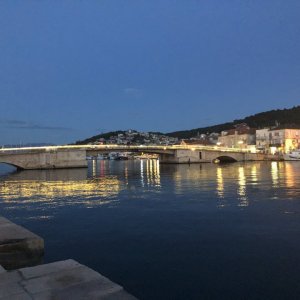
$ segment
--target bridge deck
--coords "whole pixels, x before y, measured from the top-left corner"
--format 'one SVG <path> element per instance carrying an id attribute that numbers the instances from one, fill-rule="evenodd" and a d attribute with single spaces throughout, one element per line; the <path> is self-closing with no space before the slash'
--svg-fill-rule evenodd
<path id="1" fill-rule="evenodd" d="M 236 161 L 242 161 L 265 160 L 264 154 L 252 153 L 248 150 L 244 149 L 225 148 L 216 146 L 209 146 L 195 145 L 191 146 L 175 145 L 170 146 L 154 145 L 103 145 L 65 145 L 63 146 L 33 147 L 0 149 L 0 162 L 10 164 L 22 169 L 45 169 L 70 168 L 87 167 L 87 163 L 86 159 L 87 155 L 91 155 L 95 156 L 99 153 L 118 152 L 141 152 L 157 154 L 160 156 L 160 163 L 192 163 L 213 162 L 217 160 Z"/>
<path id="2" fill-rule="evenodd" d="M 62 151 L 74 150 L 99 151 L 126 151 L 131 152 L 140 151 L 153 151 L 180 150 L 190 150 L 194 151 L 198 150 L 213 151 L 229 152 L 236 153 L 248 153 L 251 151 L 247 149 L 232 148 L 228 148 L 217 146 L 209 146 L 195 145 L 191 146 L 177 145 L 166 146 L 156 145 L 115 145 L 65 145 L 57 146 L 35 147 L 6 148 L 0 149 L 0 154 L 8 154 L 31 153 L 43 152 Z"/>

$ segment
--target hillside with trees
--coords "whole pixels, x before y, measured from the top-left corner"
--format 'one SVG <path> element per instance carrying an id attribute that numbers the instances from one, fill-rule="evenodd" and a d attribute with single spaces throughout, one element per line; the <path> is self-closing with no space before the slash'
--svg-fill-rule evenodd
<path id="1" fill-rule="evenodd" d="M 216 132 L 216 133 L 220 133 L 221 131 L 230 129 L 234 127 L 234 125 L 241 123 L 245 123 L 252 128 L 256 128 L 258 129 L 266 127 L 295 128 L 300 128 L 300 106 L 296 106 L 289 109 L 280 109 L 263 112 L 254 115 L 248 116 L 242 119 L 237 119 L 233 121 L 211 126 L 193 129 L 189 130 L 177 131 L 164 134 L 159 132 L 148 132 L 150 133 L 172 137 L 176 137 L 180 139 L 186 139 L 197 136 L 199 134 L 204 134 Z M 101 138 L 106 140 L 113 136 L 120 134 L 125 134 L 126 131 L 119 130 L 119 131 L 108 132 L 99 134 L 83 140 L 81 141 L 77 141 L 76 144 L 84 144 L 93 143 Z M 139 137 L 138 135 L 136 139 Z"/>
<path id="2" fill-rule="evenodd" d="M 259 129 L 266 127 L 271 127 L 300 128 L 300 106 L 296 106 L 289 109 L 280 109 L 263 112 L 254 115 L 248 116 L 242 119 L 237 119 L 231 122 L 224 123 L 216 125 L 206 127 L 168 133 L 165 135 L 181 138 L 189 138 L 194 137 L 198 134 L 203 134 L 215 132 L 219 133 L 224 130 L 227 130 L 231 128 L 235 125 L 241 123 L 247 123 L 250 127 Z"/>
<path id="3" fill-rule="evenodd" d="M 100 140 L 100 139 L 104 139 L 106 141 L 113 137 L 115 137 L 119 135 L 119 134 L 124 135 L 126 136 L 127 132 L 128 131 L 117 130 L 119 131 L 113 131 L 99 134 L 83 140 L 79 141 L 76 142 L 77 145 L 85 144 L 94 143 Z M 136 133 L 134 135 L 130 140 L 131 143 L 139 144 L 143 144 L 143 141 L 145 137 L 142 133 L 137 132 L 137 131 L 134 130 L 132 131 Z M 148 132 L 149 135 L 164 136 L 166 136 L 162 133 L 158 132 Z"/>
<path id="4" fill-rule="evenodd" d="M 104 133 L 99 134 L 88 138 L 83 140 L 78 141 L 74 144 L 78 144 L 79 145 L 93 143 L 98 140 L 102 138 L 107 139 L 108 139 L 112 136 L 120 134 L 124 134 L 126 132 L 124 131 L 118 130 L 120 131 L 115 131 Z"/>

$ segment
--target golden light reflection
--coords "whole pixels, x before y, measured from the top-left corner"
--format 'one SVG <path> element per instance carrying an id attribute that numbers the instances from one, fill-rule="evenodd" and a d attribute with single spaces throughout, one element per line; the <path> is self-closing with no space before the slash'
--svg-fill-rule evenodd
<path id="1" fill-rule="evenodd" d="M 144 177 L 144 171 L 143 160 L 141 160 L 140 163 L 140 168 L 141 180 L 141 184 L 143 188 L 145 186 Z"/>
<path id="2" fill-rule="evenodd" d="M 160 186 L 161 186 L 160 175 L 160 165 L 159 160 L 155 160 L 155 176 L 157 180 L 157 185 Z"/>
<path id="3" fill-rule="evenodd" d="M 141 169 L 140 167 L 141 173 L 141 178 L 142 186 L 146 185 L 145 184 L 144 179 L 144 173 L 146 173 L 146 182 L 148 186 L 150 185 L 160 187 L 161 184 L 160 179 L 160 171 L 159 162 L 158 160 L 150 159 L 145 160 L 146 170 L 144 168 L 144 161 L 141 160 Z"/>
<path id="4" fill-rule="evenodd" d="M 149 165 L 149 161 L 147 158 L 146 163 L 146 175 L 147 185 L 149 185 L 150 179 L 150 174 Z"/>
<path id="5" fill-rule="evenodd" d="M 224 196 L 224 187 L 223 176 L 223 172 L 221 167 L 217 167 L 217 193 L 219 197 L 223 198 Z"/>
<path id="6" fill-rule="evenodd" d="M 249 204 L 249 202 L 247 198 L 246 191 L 246 179 L 244 167 L 239 167 L 238 170 L 238 191 L 237 191 L 240 201 L 239 206 L 248 206 Z"/>
<path id="7" fill-rule="evenodd" d="M 278 164 L 278 162 L 274 161 L 272 162 L 271 163 L 271 173 L 272 183 L 274 187 L 278 187 L 279 185 L 279 180 L 278 167 L 279 169 Z"/>
<path id="8" fill-rule="evenodd" d="M 60 180 L 54 181 L 28 180 L 17 181 L 11 180 L 0 182 L 0 196 L 4 202 L 13 203 L 20 202 L 24 203 L 39 202 L 48 202 L 56 198 L 70 198 L 67 204 L 71 205 L 80 204 L 91 206 L 99 205 L 110 202 L 110 198 L 118 194 L 121 189 L 121 182 L 114 176 L 104 178 L 91 180 L 73 181 L 64 181 Z"/>
<path id="9" fill-rule="evenodd" d="M 97 162 L 94 158 L 92 161 L 92 175 L 95 176 L 96 176 L 97 170 L 96 166 L 97 168 Z"/>
<path id="10" fill-rule="evenodd" d="M 285 180 L 286 186 L 289 188 L 291 188 L 295 187 L 295 172 L 292 163 L 287 162 L 285 165 Z"/>
<path id="11" fill-rule="evenodd" d="M 182 181 L 184 176 L 181 175 L 183 175 L 181 171 L 180 173 L 180 166 L 175 166 L 177 167 L 175 172 L 173 174 L 173 178 L 175 185 L 175 190 L 177 194 L 182 194 Z"/>
<path id="12" fill-rule="evenodd" d="M 257 166 L 255 165 L 254 164 L 251 168 L 251 175 L 252 183 L 250 184 L 254 185 L 257 185 L 258 180 L 257 171 Z"/>
<path id="13" fill-rule="evenodd" d="M 175 194 L 179 194 L 188 200 L 203 201 L 212 201 L 218 208 L 238 205 L 244 207 L 257 202 L 266 197 L 282 199 L 299 199 L 300 165 L 296 162 L 271 162 L 223 165 L 200 164 L 182 165 L 160 165 L 158 160 L 147 160 L 118 162 L 101 160 L 89 162 L 89 169 L 75 169 L 44 171 L 31 171 L 17 172 L 1 178 L 0 185 L 0 197 L 7 205 L 6 209 L 32 209 L 31 203 L 37 203 L 35 209 L 45 212 L 50 208 L 77 205 L 82 205 L 88 208 L 110 203 L 115 204 L 121 191 L 130 191 L 130 195 L 137 185 L 139 186 L 138 194 L 145 192 L 160 190 L 162 182 L 168 189 L 168 184 L 173 189 Z M 39 218 L 47 218 L 52 216 L 39 215 L 30 217 Z M 280 185 L 281 189 L 274 189 Z"/>

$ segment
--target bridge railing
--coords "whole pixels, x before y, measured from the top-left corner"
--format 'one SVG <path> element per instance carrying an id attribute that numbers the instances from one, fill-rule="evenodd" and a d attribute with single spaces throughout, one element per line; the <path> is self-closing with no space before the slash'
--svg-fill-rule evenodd
<path id="1" fill-rule="evenodd" d="M 67 145 L 57 146 L 35 147 L 11 148 L 4 148 L 0 149 L 0 154 L 18 154 L 32 152 L 38 152 L 40 151 L 47 152 L 72 149 L 85 150 L 99 150 L 111 152 L 114 151 L 140 151 L 147 150 L 149 151 L 158 150 L 162 151 L 167 150 L 190 150 L 194 151 L 198 150 L 215 151 L 225 152 L 246 153 L 260 153 L 259 149 L 254 152 L 248 149 L 233 148 L 229 148 L 217 146 L 191 145 L 172 145 L 168 146 L 160 145 L 119 145 L 109 144 L 107 145 Z"/>
<path id="2" fill-rule="evenodd" d="M 248 149 L 233 148 L 229 148 L 217 146 L 213 146 L 195 145 L 192 146 L 188 145 L 173 145 L 169 146 L 157 145 L 134 145 L 136 146 L 128 145 L 88 145 L 83 147 L 87 150 L 129 150 L 127 151 L 134 150 L 141 150 L 139 151 L 146 150 L 150 150 L 148 151 L 155 150 L 190 150 L 194 151 L 199 150 L 215 151 L 228 152 L 249 153 L 252 151 Z M 259 152 L 257 149 L 255 152 Z"/>

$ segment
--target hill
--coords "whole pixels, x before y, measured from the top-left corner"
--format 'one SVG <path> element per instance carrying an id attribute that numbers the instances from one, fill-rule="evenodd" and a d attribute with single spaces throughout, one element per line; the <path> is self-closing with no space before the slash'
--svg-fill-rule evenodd
<path id="1" fill-rule="evenodd" d="M 279 127 L 300 128 L 300 106 L 296 106 L 289 109 L 280 109 L 263 112 L 254 115 L 248 116 L 242 119 L 237 119 L 233 121 L 211 126 L 193 129 L 189 130 L 177 131 L 164 134 L 159 132 L 149 132 L 149 134 L 154 134 L 160 136 L 167 136 L 182 139 L 186 139 L 197 136 L 197 134 L 211 133 L 213 132 L 220 133 L 221 131 L 231 129 L 235 125 L 241 123 L 247 123 L 250 127 L 260 129 L 258 128 L 271 127 Z M 106 140 L 110 139 L 110 137 L 116 136 L 119 134 L 125 134 L 126 131 L 119 130 L 100 134 L 88 138 L 81 141 L 77 141 L 76 144 L 84 144 L 93 143 L 98 140 L 102 138 Z M 140 135 L 137 135 L 133 140 L 140 139 Z"/>
<path id="2" fill-rule="evenodd" d="M 263 112 L 230 122 L 220 124 L 206 127 L 193 129 L 189 130 L 179 131 L 167 133 L 166 135 L 174 137 L 183 138 L 188 138 L 195 137 L 198 133 L 200 134 L 216 132 L 218 133 L 224 130 L 227 130 L 231 128 L 235 125 L 241 123 L 247 123 L 250 127 L 260 129 L 260 128 L 276 126 L 288 128 L 300 128 L 300 106 L 296 106 L 289 109 L 280 109 Z"/>
<path id="3" fill-rule="evenodd" d="M 78 141 L 77 140 L 75 144 L 85 144 L 92 143 L 102 138 L 107 139 L 108 139 L 112 136 L 114 136 L 119 134 L 123 134 L 126 132 L 124 131 L 118 130 L 120 131 L 115 131 L 104 133 L 99 134 L 88 138 L 83 140 Z"/>
<path id="4" fill-rule="evenodd" d="M 129 131 L 125 131 L 119 130 L 117 131 L 113 131 L 105 133 L 102 133 L 91 137 L 80 141 L 78 141 L 74 144 L 85 144 L 94 143 L 98 141 L 99 141 L 99 139 L 109 140 L 109 139 L 117 136 L 120 134 L 127 136 L 128 132 Z M 134 130 L 132 130 L 130 141 L 134 143 L 143 143 L 144 135 L 144 134 Z M 159 132 L 148 132 L 149 135 L 164 136 L 164 134 Z"/>

